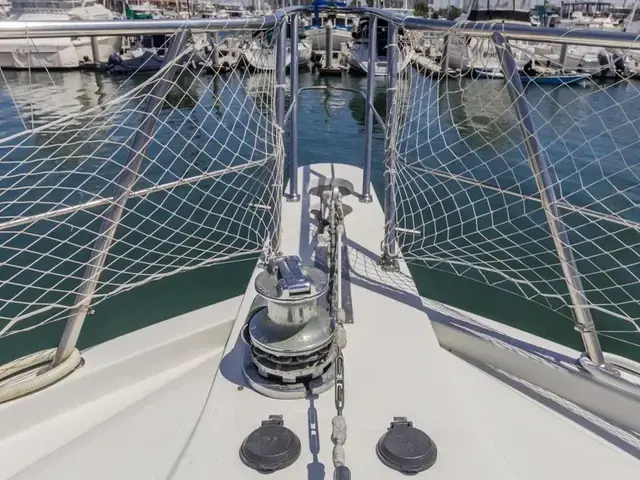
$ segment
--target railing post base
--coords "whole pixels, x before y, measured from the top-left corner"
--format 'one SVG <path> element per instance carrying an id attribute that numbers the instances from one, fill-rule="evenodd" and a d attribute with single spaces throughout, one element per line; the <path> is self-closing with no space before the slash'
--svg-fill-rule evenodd
<path id="1" fill-rule="evenodd" d="M 360 202 L 363 203 L 371 203 L 373 202 L 373 198 L 372 195 L 367 193 L 368 194 L 362 194 L 359 199 Z"/>
<path id="2" fill-rule="evenodd" d="M 385 251 L 380 257 L 379 264 L 383 271 L 387 271 L 392 272 L 399 270 L 399 262 L 398 258 L 390 255 Z"/>
<path id="3" fill-rule="evenodd" d="M 301 198 L 301 197 L 299 193 L 293 193 L 286 195 L 286 201 L 292 203 L 299 202 Z"/>

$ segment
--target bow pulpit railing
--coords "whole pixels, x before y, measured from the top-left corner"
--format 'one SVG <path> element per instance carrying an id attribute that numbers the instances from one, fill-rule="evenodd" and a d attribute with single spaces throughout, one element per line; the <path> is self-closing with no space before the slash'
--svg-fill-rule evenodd
<path id="1" fill-rule="evenodd" d="M 372 201 L 373 123 L 380 122 L 385 134 L 385 229 L 380 261 L 393 270 L 400 256 L 410 264 L 435 268 L 518 294 L 570 318 L 582 337 L 587 354 L 579 362 L 593 377 L 638 394 L 638 384 L 620 373 L 639 372 L 637 363 L 603 351 L 601 345 L 633 357 L 615 346 L 640 344 L 639 179 L 636 149 L 639 137 L 637 81 L 640 45 L 633 34 L 542 28 L 498 23 L 450 22 L 409 17 L 377 9 L 344 7 L 341 12 L 368 16 L 368 71 L 385 68 L 387 99 L 384 116 L 373 105 L 374 75 L 369 75 L 365 91 L 338 86 L 365 98 L 365 141 L 361 201 Z M 103 299 L 175 273 L 244 258 L 278 254 L 286 149 L 288 170 L 287 201 L 298 202 L 298 126 L 299 94 L 327 86 L 300 87 L 298 34 L 300 15 L 313 13 L 313 7 L 294 7 L 256 18 L 99 22 L 2 22 L 0 39 L 20 38 L 30 42 L 46 37 L 163 34 L 169 39 L 161 65 L 151 77 L 131 77 L 101 103 L 52 121 L 37 114 L 38 87 L 7 89 L 24 125 L 0 139 L 0 338 L 65 319 L 66 329 L 58 347 L 8 363 L 0 380 L 34 364 L 50 363 L 52 372 L 0 390 L 3 401 L 55 381 L 81 363 L 76 343 L 86 314 Z"/>
<path id="2" fill-rule="evenodd" d="M 22 88 L 7 83 L 5 93 L 11 96 L 23 128 L 0 138 L 0 339 L 60 321 L 67 322 L 59 346 L 17 359 L 0 370 L 0 380 L 32 366 L 49 363 L 51 367 L 45 374 L 30 377 L 27 382 L 13 382 L 0 389 L 0 400 L 7 400 L 55 381 L 79 366 L 78 339 L 85 317 L 103 300 L 146 283 L 197 268 L 257 257 L 260 253 L 277 251 L 283 164 L 282 111 L 275 111 L 275 99 L 283 94 L 275 64 L 283 61 L 274 47 L 283 23 L 276 16 L 253 19 L 196 21 L 193 27 L 177 21 L 63 22 L 56 28 L 42 21 L 44 32 L 30 24 L 26 38 L 68 34 L 89 24 L 116 35 L 153 28 L 166 35 L 165 56 L 153 55 L 136 67 L 141 71 L 160 57 L 162 63 L 153 74 L 122 76 L 118 89 L 97 104 L 82 108 L 53 122 L 37 113 L 57 104 L 66 109 L 64 91 L 56 98 L 46 99 L 43 94 L 52 88 L 46 72 L 25 72 L 25 80 L 32 74 L 39 79 Z M 243 67 L 240 44 L 272 36 L 272 45 L 260 41 L 261 49 L 251 58 L 264 64 L 260 74 Z M 125 60 L 110 71 L 111 76 L 125 65 Z"/>
<path id="3" fill-rule="evenodd" d="M 639 373 L 640 365 L 626 357 L 640 359 L 640 236 L 640 166 L 636 152 L 640 139 L 639 97 L 640 85 L 636 79 L 640 45 L 633 33 L 538 28 L 497 23 L 438 22 L 410 18 L 397 23 L 405 29 L 405 61 L 392 85 L 396 94 L 390 101 L 392 117 L 387 123 L 387 259 L 401 254 L 408 263 L 466 277 L 546 306 L 550 314 L 569 318 L 582 338 L 586 353 L 579 361 L 586 370 L 602 380 L 638 394 L 638 383 L 624 381 L 622 372 Z"/>

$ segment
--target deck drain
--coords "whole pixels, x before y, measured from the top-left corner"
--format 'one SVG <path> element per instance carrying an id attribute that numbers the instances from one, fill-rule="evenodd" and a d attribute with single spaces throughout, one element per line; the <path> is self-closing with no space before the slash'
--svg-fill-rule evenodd
<path id="1" fill-rule="evenodd" d="M 428 469 L 435 463 L 437 456 L 437 447 L 431 438 L 421 430 L 414 427 L 412 422 L 405 417 L 395 417 L 389 429 L 378 441 L 376 449 L 378 456 L 383 463 L 391 468 L 407 474 L 415 474 Z"/>
<path id="2" fill-rule="evenodd" d="M 298 458 L 301 452 L 301 443 L 299 437 L 289 429 L 283 426 L 283 415 L 270 415 L 268 420 L 263 421 L 262 425 L 249 434 L 242 443 L 240 450 L 240 457 L 243 463 L 253 469 L 263 473 L 268 473 L 283 469 L 293 464 Z"/>

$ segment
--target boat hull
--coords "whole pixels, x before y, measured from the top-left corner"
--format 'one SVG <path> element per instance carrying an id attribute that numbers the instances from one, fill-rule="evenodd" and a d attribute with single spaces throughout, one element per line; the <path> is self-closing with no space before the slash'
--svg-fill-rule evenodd
<path id="1" fill-rule="evenodd" d="M 349 49 L 346 56 L 346 60 L 351 73 L 363 75 L 368 75 L 369 71 L 368 64 L 368 48 L 366 44 L 356 44 Z M 388 67 L 386 57 L 378 57 L 375 63 L 375 69 L 374 76 L 383 76 L 387 75 Z"/>
<path id="2" fill-rule="evenodd" d="M 500 62 L 495 48 L 491 42 L 486 39 L 471 38 L 467 40 L 465 37 L 456 36 L 452 36 L 449 41 L 448 50 L 448 65 L 450 69 L 457 70 L 464 74 L 482 72 L 486 73 L 488 76 L 481 78 L 503 78 L 490 73 L 500 71 Z M 522 42 L 516 43 L 517 47 L 513 51 L 514 58 L 518 67 L 523 66 L 533 55 L 533 51 L 530 46 Z M 441 44 L 440 48 L 443 49 L 445 45 Z"/>
<path id="3" fill-rule="evenodd" d="M 499 68 L 481 69 L 483 68 L 474 68 L 472 71 L 472 77 L 480 79 L 504 79 L 504 75 Z"/>
<path id="4" fill-rule="evenodd" d="M 152 52 L 146 51 L 143 54 L 133 58 L 119 59 L 121 58 L 110 59 L 108 63 L 103 65 L 103 69 L 111 73 L 129 74 L 143 72 L 151 72 L 160 70 L 163 64 L 163 57 L 160 56 Z"/>
<path id="5" fill-rule="evenodd" d="M 312 26 L 305 28 L 306 40 L 310 41 L 312 50 L 326 50 L 326 32 L 324 28 Z M 334 28 L 333 32 L 332 41 L 333 50 L 336 51 L 340 50 L 341 44 L 348 43 L 351 39 L 351 31 L 343 28 Z"/>
<path id="6" fill-rule="evenodd" d="M 47 39 L 32 39 L 28 41 L 19 39 L 5 40 L 0 40 L 0 68 L 11 69 L 71 69 L 78 68 L 87 61 L 105 62 L 114 51 L 119 51 L 121 44 L 121 37 L 97 37 L 99 58 L 94 59 L 89 36 L 73 40 L 69 38 Z"/>
<path id="7" fill-rule="evenodd" d="M 358 75 L 368 75 L 369 71 L 368 64 L 368 48 L 366 44 L 357 44 L 348 49 L 346 56 L 346 62 L 348 65 L 350 73 Z M 386 76 L 388 71 L 387 56 L 378 56 L 375 63 L 375 76 Z M 400 54 L 398 69 L 400 72 L 409 62 L 409 57 Z"/>
<path id="8" fill-rule="evenodd" d="M 276 67 L 276 56 L 273 49 L 259 48 L 246 48 L 242 53 L 242 60 L 247 68 L 252 71 L 262 72 L 265 71 L 274 71 Z M 298 58 L 299 68 L 308 68 L 311 57 L 311 49 L 306 42 L 300 42 L 298 50 Z M 287 70 L 290 66 L 291 58 L 290 49 L 288 47 L 285 62 Z"/>
<path id="9" fill-rule="evenodd" d="M 566 57 L 564 67 L 565 69 L 588 74 L 602 78 L 614 78 L 625 74 L 624 64 L 620 70 L 616 64 L 616 58 L 605 51 L 590 47 L 577 46 L 569 48 Z"/>

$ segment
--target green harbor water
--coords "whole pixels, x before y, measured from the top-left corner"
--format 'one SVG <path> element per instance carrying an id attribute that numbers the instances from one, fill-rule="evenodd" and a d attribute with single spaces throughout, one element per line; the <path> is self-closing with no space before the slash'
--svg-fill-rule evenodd
<path id="1" fill-rule="evenodd" d="M 515 148 L 496 157 L 495 150 L 510 122 L 498 105 L 493 117 L 485 100 L 491 87 L 501 92 L 501 84 L 487 82 L 475 92 L 472 86 L 459 93 L 460 85 L 451 85 L 445 101 L 437 97 L 437 81 L 421 78 L 415 80 L 407 101 L 414 104 L 419 101 L 410 95 L 420 95 L 424 116 L 412 113 L 416 124 L 425 123 L 414 132 L 405 132 L 407 139 L 426 138 L 415 147 L 404 145 L 408 157 L 437 159 L 454 173 L 476 172 L 475 178 L 499 183 L 503 188 L 515 188 L 525 194 L 535 195 L 535 185 L 530 183 L 531 172 L 523 169 L 522 150 Z M 121 293 L 98 304 L 87 320 L 79 341 L 79 348 L 87 348 L 123 334 L 175 316 L 243 293 L 256 260 L 255 256 L 236 262 L 197 269 L 152 282 Z M 446 262 L 431 263 L 432 269 L 412 261 L 411 270 L 422 295 L 582 350 L 581 340 L 565 306 L 554 304 L 549 308 L 504 290 L 504 285 L 482 283 L 483 277 L 471 274 L 457 275 L 461 270 L 447 267 Z M 6 84 L 0 86 L 0 136 L 5 137 L 24 129 L 23 121 L 43 124 L 99 105 L 121 88 L 125 92 L 121 79 L 91 72 L 32 73 L 31 87 L 26 72 L 5 72 Z M 332 162 L 362 165 L 364 148 L 365 103 L 361 96 L 343 91 L 316 91 L 305 93 L 299 101 L 299 160 L 301 164 Z M 584 158 L 594 155 L 614 165 L 619 159 L 607 158 L 613 140 L 620 150 L 638 142 L 638 133 L 615 131 L 620 138 L 604 137 L 599 142 L 603 124 L 616 124 L 620 110 L 608 109 L 606 98 L 596 97 L 576 103 L 574 99 L 582 93 L 567 89 L 527 93 L 543 125 L 545 118 L 558 120 L 548 124 L 549 136 L 541 135 L 541 139 L 563 137 L 564 145 L 552 144 L 548 155 L 568 156 L 563 150 L 568 143 L 573 158 L 581 158 L 580 145 L 589 145 Z M 453 255 L 468 248 L 441 234 L 452 229 L 449 213 L 456 217 L 456 228 L 465 229 L 467 222 L 489 221 L 497 227 L 477 229 L 466 237 L 494 231 L 496 235 L 511 235 L 499 230 L 500 221 L 463 206 L 455 201 L 457 195 L 467 189 L 429 180 L 427 175 L 413 186 L 425 192 L 425 200 L 434 203 L 416 210 L 438 216 L 427 220 L 420 253 Z M 588 162 L 582 167 L 558 162 L 555 167 L 563 192 L 563 198 L 579 201 L 581 195 L 609 198 L 610 182 L 600 182 L 602 171 L 588 172 L 598 167 Z M 32 351 L 56 346 L 65 322 L 59 321 L 0 339 L 0 362 Z M 601 338 L 605 349 L 640 359 L 639 348 L 640 338 L 631 322 L 621 321 L 604 328 L 625 331 Z M 384 133 L 379 125 L 374 124 L 372 181 L 379 198 L 384 195 Z M 300 86 L 339 85 L 365 90 L 366 78 L 322 78 L 306 72 L 301 74 Z M 638 116 L 640 107 L 635 89 L 627 83 L 607 88 L 607 101 L 634 102 L 636 109 L 629 114 Z M 384 79 L 376 79 L 375 107 L 384 115 L 386 102 Z M 513 158 L 514 168 L 489 167 L 482 173 L 482 161 Z M 450 142 L 451 126 L 467 133 L 467 142 Z M 619 237 L 628 247 L 635 244 L 635 232 L 619 231 Z M 6 172 L 0 171 L 0 187 L 8 188 L 11 180 Z M 623 151 L 625 162 L 638 162 L 638 155 Z M 527 219 L 544 225 L 544 216 L 533 213 Z M 436 128 L 436 117 L 447 120 L 448 128 Z M 508 227 L 517 230 L 529 227 L 511 221 Z M 194 106 L 186 104 L 177 106 L 187 114 Z M 489 204 L 478 199 L 479 208 L 489 208 Z M 585 175 L 579 178 L 570 173 L 575 169 Z M 572 117 L 559 117 L 559 111 L 567 112 Z M 520 208 L 516 202 L 505 210 Z M 598 117 L 598 121 L 589 121 L 589 115 Z M 484 239 L 479 237 L 472 240 L 481 244 Z M 590 174 L 596 181 L 584 181 Z M 412 219 L 406 226 L 416 225 Z"/>

